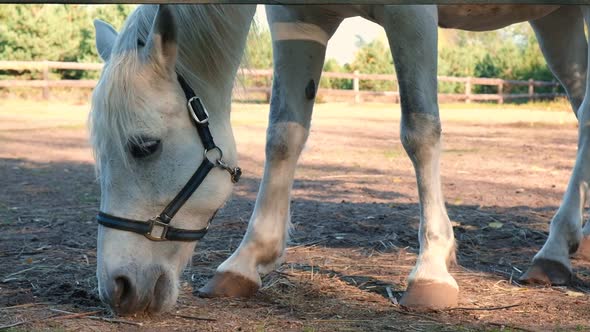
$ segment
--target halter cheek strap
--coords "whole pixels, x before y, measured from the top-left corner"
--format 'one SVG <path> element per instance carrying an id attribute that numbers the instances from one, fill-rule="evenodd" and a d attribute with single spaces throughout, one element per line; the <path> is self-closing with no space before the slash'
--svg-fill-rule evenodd
<path id="1" fill-rule="evenodd" d="M 212 169 L 218 167 L 227 171 L 230 175 L 233 183 L 238 183 L 242 173 L 239 167 L 229 167 L 223 160 L 222 150 L 215 144 L 209 126 L 209 115 L 201 101 L 182 76 L 178 74 L 178 79 L 187 100 L 187 106 L 191 120 L 196 128 L 204 148 L 203 160 L 198 168 L 186 184 L 158 216 L 147 221 L 142 221 L 118 217 L 100 211 L 97 216 L 98 223 L 106 227 L 141 234 L 154 241 L 183 241 L 190 242 L 202 239 L 207 232 L 211 219 L 206 228 L 195 230 L 189 230 L 176 228 L 169 225 L 172 219 L 201 184 Z M 214 151 L 219 156 L 212 162 L 209 158 Z"/>

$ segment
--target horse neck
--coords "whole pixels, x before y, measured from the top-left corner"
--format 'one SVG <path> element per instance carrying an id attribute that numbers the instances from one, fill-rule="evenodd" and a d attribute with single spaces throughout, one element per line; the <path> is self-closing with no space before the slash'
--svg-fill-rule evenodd
<path id="1" fill-rule="evenodd" d="M 177 68 L 180 73 L 203 99 L 217 112 L 229 113 L 232 89 L 238 68 L 245 48 L 247 35 L 256 9 L 256 5 L 191 5 L 187 6 L 178 6 L 177 18 L 179 22 L 179 53 Z"/>

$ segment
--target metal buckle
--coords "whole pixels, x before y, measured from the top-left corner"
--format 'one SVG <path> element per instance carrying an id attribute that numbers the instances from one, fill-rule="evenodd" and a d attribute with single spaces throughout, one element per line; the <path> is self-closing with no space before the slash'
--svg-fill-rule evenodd
<path id="1" fill-rule="evenodd" d="M 169 224 L 163 223 L 157 216 L 156 218 L 149 220 L 150 227 L 149 231 L 144 236 L 153 241 L 165 241 L 167 240 L 166 236 L 169 228 Z M 154 230 L 158 231 L 158 229 L 162 230 L 158 234 L 154 234 Z"/>
<path id="2" fill-rule="evenodd" d="M 208 123 L 209 119 L 209 114 L 208 112 L 198 97 L 194 97 L 190 98 L 187 103 L 191 116 L 198 124 L 204 124 Z M 194 101 L 196 101 L 202 108 L 206 116 L 206 118 L 202 120 L 198 118 L 194 109 L 191 103 Z"/>

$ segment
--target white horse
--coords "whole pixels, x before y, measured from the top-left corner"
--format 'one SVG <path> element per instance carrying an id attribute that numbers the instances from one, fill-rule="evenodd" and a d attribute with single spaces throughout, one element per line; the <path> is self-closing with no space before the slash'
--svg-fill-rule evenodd
<path id="1" fill-rule="evenodd" d="M 144 311 L 156 312 L 169 310 L 176 301 L 178 276 L 193 252 L 195 240 L 203 235 L 209 220 L 230 194 L 233 180 L 237 180 L 235 144 L 229 121 L 231 89 L 255 6 L 203 6 L 178 7 L 142 6 L 129 18 L 120 35 L 105 23 L 97 22 L 97 47 L 106 64 L 100 81 L 94 93 L 91 117 L 92 141 L 96 154 L 102 192 L 99 223 L 97 274 L 101 298 L 118 313 L 126 314 Z M 385 6 L 270 6 L 267 10 L 273 38 L 275 75 L 267 140 L 267 162 L 255 208 L 246 235 L 236 252 L 218 268 L 216 275 L 200 292 L 205 296 L 251 296 L 261 284 L 259 273 L 274 267 L 284 252 L 289 222 L 289 197 L 297 160 L 308 135 L 313 104 L 328 40 L 345 17 L 360 15 L 383 25 L 386 29 L 395 60 L 402 100 L 402 142 L 415 166 L 421 207 L 420 254 L 403 301 L 405 305 L 436 307 L 453 306 L 457 301 L 458 285 L 448 271 L 448 263 L 454 259 L 454 238 L 442 196 L 439 172 L 440 137 L 441 133 L 436 94 L 436 25 L 477 30 L 498 28 L 514 22 L 531 19 L 552 70 L 564 85 L 582 124 L 590 117 L 586 87 L 587 48 L 581 11 L 576 7 L 476 6 Z M 571 269 L 568 256 L 582 240 L 581 209 L 589 175 L 585 169 L 587 128 L 581 124 L 579 157 L 565 199 L 553 222 L 549 240 L 535 258 L 528 278 L 561 283 L 569 278 Z M 194 90 L 201 99 L 194 99 Z"/>
<path id="2" fill-rule="evenodd" d="M 194 5 L 188 6 L 154 6 L 140 6 L 128 19 L 120 34 L 103 21 L 95 21 L 97 49 L 106 63 L 92 99 L 91 136 L 100 177 L 101 193 L 98 239 L 97 272 L 100 297 L 118 314 L 128 314 L 145 311 L 156 312 L 169 310 L 177 300 L 179 275 L 193 254 L 196 239 L 202 237 L 210 219 L 225 202 L 232 192 L 232 180 L 237 180 L 235 143 L 230 123 L 231 92 L 256 6 L 240 6 Z M 196 91 L 198 98 L 192 96 Z"/>
<path id="3" fill-rule="evenodd" d="M 438 308 L 457 305 L 459 286 L 448 270 L 449 264 L 455 260 L 455 243 L 452 226 L 447 215 L 441 188 L 439 161 L 441 146 L 441 129 L 437 100 L 437 26 L 478 31 L 496 29 L 518 22 L 530 20 L 551 70 L 563 85 L 580 123 L 578 156 L 564 199 L 551 224 L 549 239 L 534 258 L 531 267 L 523 277 L 525 281 L 563 284 L 568 282 L 572 273 L 569 255 L 576 252 L 585 235 L 590 236 L 590 223 L 582 231 L 582 211 L 590 177 L 590 90 L 587 84 L 588 47 L 584 33 L 584 15 L 590 26 L 590 9 L 568 6 L 488 5 L 408 6 L 368 5 L 364 6 L 266 6 L 272 35 L 274 56 L 274 76 L 269 124 L 267 135 L 265 168 L 254 210 L 246 233 L 238 249 L 219 266 L 215 275 L 199 292 L 204 296 L 251 296 L 261 284 L 259 273 L 272 269 L 280 260 L 286 245 L 290 213 L 290 193 L 297 161 L 308 136 L 315 94 L 320 78 L 327 43 L 343 19 L 352 16 L 361 16 L 385 27 L 394 59 L 399 85 L 402 112 L 401 131 L 402 144 L 413 163 L 416 174 L 420 204 L 419 255 L 415 266 L 409 277 L 407 289 L 401 303 L 407 306 Z"/>

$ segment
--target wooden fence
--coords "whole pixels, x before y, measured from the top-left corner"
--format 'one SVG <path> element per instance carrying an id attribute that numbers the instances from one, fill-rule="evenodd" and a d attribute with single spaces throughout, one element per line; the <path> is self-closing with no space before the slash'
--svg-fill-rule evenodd
<path id="1" fill-rule="evenodd" d="M 545 98 L 552 98 L 565 95 L 557 92 L 560 83 L 553 81 L 536 81 L 531 79 L 523 81 L 494 78 L 458 77 L 438 76 L 438 82 L 444 82 L 464 84 L 464 93 L 439 93 L 439 101 L 462 101 L 468 103 L 475 101 L 495 101 L 499 103 L 513 99 L 522 99 L 531 100 Z M 12 88 L 19 87 L 42 88 L 44 98 L 49 98 L 50 88 L 93 88 L 96 84 L 97 80 L 51 80 L 49 74 L 51 69 L 59 69 L 93 71 L 101 70 L 103 65 L 96 63 L 85 63 L 42 61 L 38 62 L 28 61 L 0 61 L 0 71 L 21 71 L 28 70 L 42 72 L 42 80 L 28 80 L 8 79 L 0 80 L 0 88 Z M 399 93 L 395 91 L 369 91 L 360 89 L 360 80 L 397 81 L 396 75 L 376 74 L 363 74 L 356 71 L 352 73 L 342 73 L 324 72 L 321 77 L 337 79 L 351 79 L 353 88 L 349 90 L 339 89 L 329 89 L 319 88 L 318 95 L 350 98 L 358 103 L 369 97 L 386 97 L 399 101 Z M 244 87 L 236 86 L 240 93 L 264 93 L 269 101 L 271 90 L 270 86 L 258 87 Z M 272 79 L 272 70 L 247 70 L 243 70 L 244 78 L 253 77 Z M 497 86 L 497 94 L 483 94 L 473 93 L 474 85 Z M 528 86 L 528 93 L 504 93 L 509 87 Z M 535 87 L 552 87 L 552 93 L 541 93 L 535 92 Z"/>

